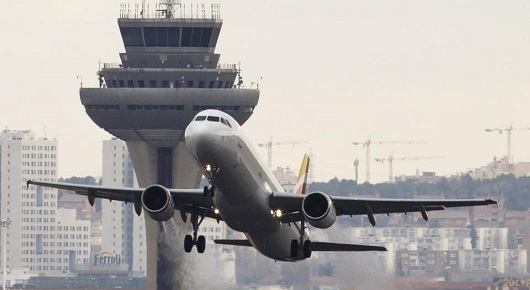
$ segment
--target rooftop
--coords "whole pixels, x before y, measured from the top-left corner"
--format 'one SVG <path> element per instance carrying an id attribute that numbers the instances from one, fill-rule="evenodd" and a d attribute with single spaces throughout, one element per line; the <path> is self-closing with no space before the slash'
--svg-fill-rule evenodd
<path id="1" fill-rule="evenodd" d="M 216 19 L 220 19 L 220 4 L 215 4 L 193 3 L 183 4 L 179 1 L 171 0 L 166 0 L 166 1 L 152 4 L 143 2 L 141 3 L 120 3 L 120 18 L 123 19 L 195 19 L 199 20 Z"/>

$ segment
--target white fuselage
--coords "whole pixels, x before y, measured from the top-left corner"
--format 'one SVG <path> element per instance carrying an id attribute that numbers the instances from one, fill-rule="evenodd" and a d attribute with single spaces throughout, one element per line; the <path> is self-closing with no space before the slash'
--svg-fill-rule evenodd
<path id="1" fill-rule="evenodd" d="M 291 255 L 291 241 L 300 239 L 299 224 L 283 224 L 271 214 L 271 209 L 269 205 L 269 198 L 272 192 L 285 192 L 270 171 L 259 158 L 254 148 L 244 135 L 236 121 L 227 114 L 216 110 L 207 110 L 196 115 L 208 117 L 204 120 L 195 119 L 187 127 L 185 133 L 186 144 L 193 158 L 215 188 L 214 203 L 223 219 L 229 227 L 245 234 L 252 245 L 264 255 L 273 259 L 288 261 L 303 259 L 303 255 L 293 259 Z M 224 118 L 223 122 L 218 118 Z"/>

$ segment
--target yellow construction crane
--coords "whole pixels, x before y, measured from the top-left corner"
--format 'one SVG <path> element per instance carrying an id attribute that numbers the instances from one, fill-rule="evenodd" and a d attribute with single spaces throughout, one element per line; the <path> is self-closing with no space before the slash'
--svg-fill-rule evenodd
<path id="1" fill-rule="evenodd" d="M 369 137 L 366 141 L 362 142 L 352 142 L 353 145 L 361 145 L 365 147 L 366 149 L 366 182 L 370 183 L 370 146 L 373 144 L 412 144 L 427 143 L 424 141 L 371 141 Z"/>
<path id="2" fill-rule="evenodd" d="M 510 170 L 512 169 L 512 165 L 513 159 L 512 161 L 511 144 L 511 134 L 512 130 L 530 130 L 530 127 L 524 127 L 514 128 L 512 123 L 511 125 L 506 128 L 502 129 L 497 128 L 493 129 L 485 129 L 486 132 L 497 132 L 501 135 L 505 130 L 507 133 L 507 164 Z"/>
<path id="3" fill-rule="evenodd" d="M 388 160 L 389 166 L 389 181 L 392 182 L 394 181 L 393 170 L 393 161 L 398 160 L 411 160 L 430 159 L 434 159 L 445 158 L 445 156 L 421 156 L 401 157 L 394 157 L 392 152 L 389 157 L 385 158 L 375 158 L 375 161 L 383 163 Z"/>
<path id="4" fill-rule="evenodd" d="M 269 168 L 271 168 L 272 164 L 272 147 L 278 145 L 295 145 L 305 143 L 309 143 L 306 141 L 291 141 L 277 142 L 273 142 L 271 137 L 270 142 L 264 143 L 259 143 L 258 146 L 260 147 L 264 147 L 267 149 L 268 157 L 268 161 L 267 163 Z"/>

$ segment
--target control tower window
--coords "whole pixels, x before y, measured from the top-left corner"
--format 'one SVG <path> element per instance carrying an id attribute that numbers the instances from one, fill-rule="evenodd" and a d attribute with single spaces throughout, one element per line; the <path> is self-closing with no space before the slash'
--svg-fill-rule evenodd
<path id="1" fill-rule="evenodd" d="M 199 27 L 182 27 L 181 47 L 209 47 L 213 31 L 213 28 L 203 27 L 205 28 Z"/>
<path id="2" fill-rule="evenodd" d="M 222 88 L 223 86 L 223 81 L 219 81 L 218 86 L 218 88 Z"/>
<path id="3" fill-rule="evenodd" d="M 187 87 L 190 88 L 192 88 L 194 84 L 194 81 L 188 81 L 187 83 Z"/>
<path id="4" fill-rule="evenodd" d="M 179 46 L 180 36 L 180 28 L 173 27 L 169 27 L 167 33 L 168 46 L 173 47 L 177 47 Z"/>
<path id="5" fill-rule="evenodd" d="M 191 46 L 194 47 L 199 47 L 200 45 L 201 40 L 202 28 L 193 28 L 192 33 Z"/>
<path id="6" fill-rule="evenodd" d="M 134 84 L 132 80 L 128 80 L 127 82 L 127 86 L 130 88 L 134 88 Z"/>
<path id="7" fill-rule="evenodd" d="M 152 88 L 156 88 L 157 86 L 157 81 L 155 80 L 150 80 L 149 87 Z"/>
<path id="8" fill-rule="evenodd" d="M 183 27 L 182 29 L 181 42 L 181 46 L 184 47 L 190 47 L 191 45 L 192 32 L 193 28 L 189 27 Z"/>
<path id="9" fill-rule="evenodd" d="M 168 80 L 163 80 L 162 83 L 162 87 L 164 88 L 168 88 L 170 87 L 169 82 Z"/>
<path id="10" fill-rule="evenodd" d="M 180 39 L 180 28 L 176 27 L 144 27 L 143 33 L 144 31 L 145 47 L 178 47 Z"/>
<path id="11" fill-rule="evenodd" d="M 167 36 L 168 36 L 167 31 L 167 27 L 157 27 L 156 30 L 156 46 L 161 47 L 167 47 L 168 43 Z"/>
<path id="12" fill-rule="evenodd" d="M 215 82 L 216 81 L 210 81 L 209 84 L 209 88 L 214 88 Z"/>
<path id="13" fill-rule="evenodd" d="M 124 87 L 124 81 L 122 80 L 117 81 L 119 82 L 119 87 L 122 88 Z"/>
<path id="14" fill-rule="evenodd" d="M 120 27 L 120 30 L 122 37 L 125 46 L 136 46 L 136 47 L 144 45 L 142 37 L 142 32 L 140 27 Z"/>
<path id="15" fill-rule="evenodd" d="M 156 27 L 144 27 L 144 32 L 145 46 L 148 47 L 155 47 L 157 43 Z"/>
<path id="16" fill-rule="evenodd" d="M 112 87 L 116 88 L 117 87 L 116 80 L 112 80 L 111 83 L 112 83 Z"/>
<path id="17" fill-rule="evenodd" d="M 138 83 L 138 87 L 142 88 L 146 87 L 145 86 L 144 80 L 139 80 Z"/>
<path id="18" fill-rule="evenodd" d="M 201 36 L 200 47 L 209 47 L 212 34 L 213 30 L 213 28 L 202 28 L 202 32 Z"/>
<path id="19" fill-rule="evenodd" d="M 205 81 L 199 81 L 198 87 L 200 88 L 204 88 L 205 86 Z"/>

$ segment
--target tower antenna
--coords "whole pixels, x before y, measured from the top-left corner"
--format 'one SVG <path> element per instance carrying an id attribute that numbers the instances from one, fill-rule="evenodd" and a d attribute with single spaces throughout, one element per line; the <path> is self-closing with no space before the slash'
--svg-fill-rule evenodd
<path id="1" fill-rule="evenodd" d="M 165 14 L 165 18 L 172 18 L 174 17 L 174 13 L 177 7 L 180 8 L 181 5 L 180 0 L 166 0 L 166 2 L 161 2 L 160 5 L 165 5 L 166 8 L 164 9 L 160 9 L 156 10 L 162 12 L 162 14 Z"/>

